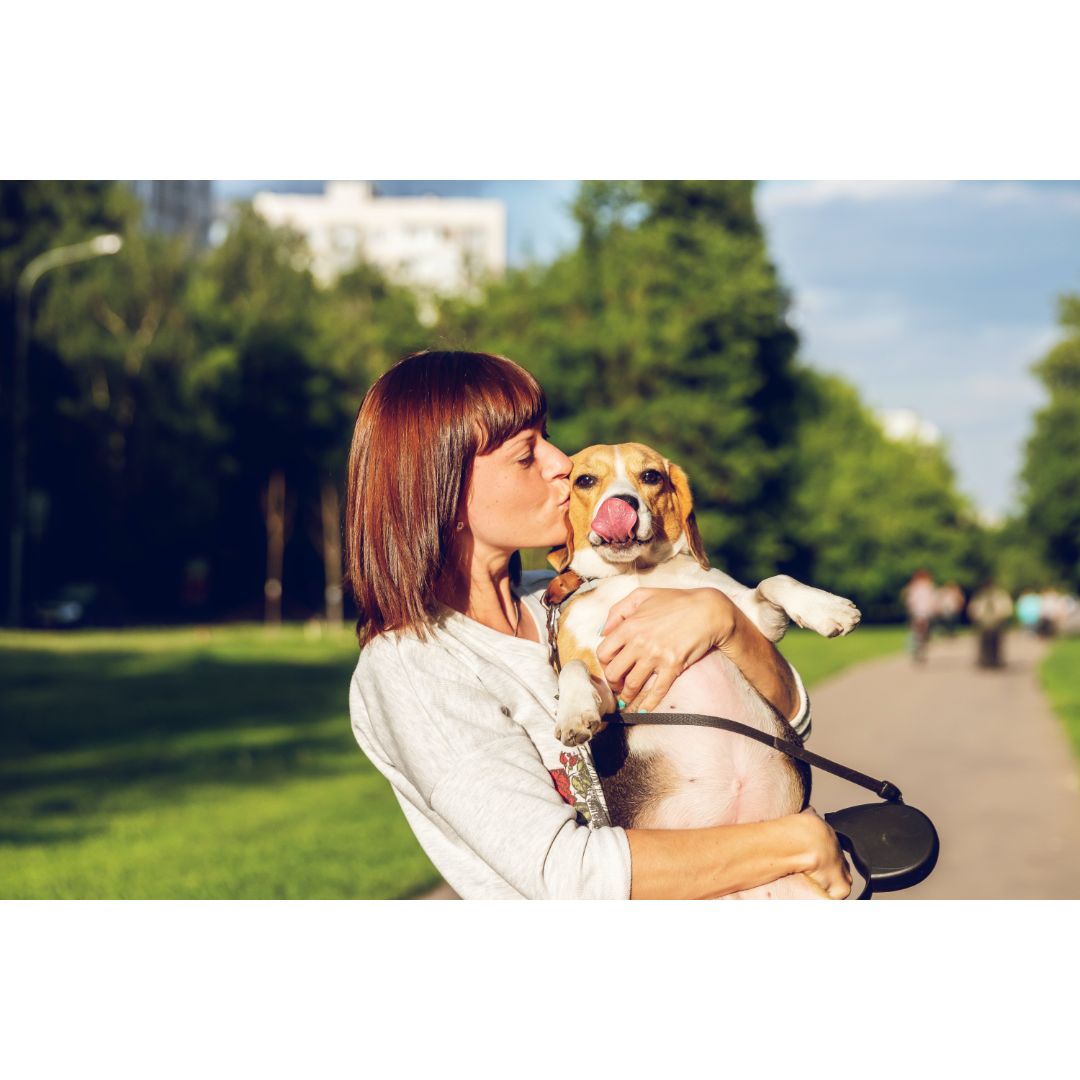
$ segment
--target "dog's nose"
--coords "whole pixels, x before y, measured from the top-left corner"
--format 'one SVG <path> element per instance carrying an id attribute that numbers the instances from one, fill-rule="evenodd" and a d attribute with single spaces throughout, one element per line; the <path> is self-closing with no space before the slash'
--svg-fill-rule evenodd
<path id="1" fill-rule="evenodd" d="M 636 497 L 631 495 L 618 494 L 611 497 L 617 498 L 623 501 L 636 511 L 639 509 L 639 501 Z"/>

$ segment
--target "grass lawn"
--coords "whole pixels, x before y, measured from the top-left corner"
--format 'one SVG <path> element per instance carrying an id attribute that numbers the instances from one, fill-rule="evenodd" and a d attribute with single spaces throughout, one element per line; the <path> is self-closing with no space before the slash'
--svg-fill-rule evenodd
<path id="1" fill-rule="evenodd" d="M 1054 709 L 1063 722 L 1075 753 L 1080 757 L 1080 638 L 1070 638 L 1056 641 L 1043 662 L 1040 671 L 1042 684 Z"/>
<path id="2" fill-rule="evenodd" d="M 415 841 L 388 786 L 360 753 L 349 730 L 347 688 L 357 651 L 350 631 L 312 634 L 297 626 L 270 632 L 259 626 L 0 635 L 0 898 L 388 898 L 422 893 L 439 878 Z M 851 638 L 830 641 L 796 630 L 781 645 L 809 685 L 853 663 L 903 648 L 903 629 L 860 628 Z"/>
<path id="3" fill-rule="evenodd" d="M 439 878 L 415 841 L 387 785 L 358 750 L 349 728 L 347 690 L 357 650 L 350 632 L 310 637 L 298 626 L 269 633 L 259 626 L 153 631 L 0 634 L 0 674 L 4 719 L 0 727 L 0 898 L 370 898 L 409 895 L 426 889 Z"/>
<path id="4" fill-rule="evenodd" d="M 881 656 L 902 651 L 907 646 L 908 630 L 901 626 L 876 627 L 860 626 L 850 636 L 828 640 L 806 630 L 790 629 L 778 647 L 785 657 L 798 671 L 808 688 L 852 665 Z"/>

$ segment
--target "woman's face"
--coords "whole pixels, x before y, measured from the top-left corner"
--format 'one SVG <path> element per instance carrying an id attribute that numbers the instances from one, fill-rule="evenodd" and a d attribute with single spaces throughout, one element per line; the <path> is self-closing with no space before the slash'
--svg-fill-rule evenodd
<path id="1" fill-rule="evenodd" d="M 466 499 L 465 523 L 471 533 L 474 547 L 511 552 L 523 547 L 537 547 L 563 544 L 567 540 L 571 460 L 547 440 L 546 426 L 540 425 L 522 431 L 488 453 L 475 457 Z"/>

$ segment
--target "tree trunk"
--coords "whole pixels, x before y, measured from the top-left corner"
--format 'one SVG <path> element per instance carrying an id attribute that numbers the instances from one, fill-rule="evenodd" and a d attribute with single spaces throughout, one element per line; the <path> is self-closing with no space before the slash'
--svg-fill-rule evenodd
<path id="1" fill-rule="evenodd" d="M 269 624 L 280 624 L 282 611 L 282 581 L 285 523 L 285 478 L 282 471 L 278 470 L 271 474 L 267 488 L 265 503 L 265 515 L 267 534 L 267 569 L 264 587 L 265 607 L 265 621 Z"/>
<path id="2" fill-rule="evenodd" d="M 339 498 L 336 485 L 332 482 L 325 481 L 321 491 L 323 554 L 325 573 L 325 615 L 327 622 L 336 626 L 343 622 L 342 553 Z"/>

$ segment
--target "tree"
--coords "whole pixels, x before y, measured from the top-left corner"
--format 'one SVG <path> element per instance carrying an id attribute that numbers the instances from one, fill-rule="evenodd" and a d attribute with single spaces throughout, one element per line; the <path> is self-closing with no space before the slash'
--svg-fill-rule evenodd
<path id="1" fill-rule="evenodd" d="M 575 208 L 582 235 L 577 249 L 546 267 L 515 272 L 489 290 L 482 305 L 445 304 L 440 330 L 446 345 L 504 352 L 534 372 L 549 395 L 553 436 L 569 453 L 595 442 L 642 441 L 650 444 L 688 470 L 703 536 L 721 565 L 746 578 L 773 572 L 790 551 L 783 534 L 791 461 L 790 435 L 795 415 L 795 335 L 786 322 L 787 297 L 777 279 L 754 215 L 751 185 L 741 182 L 655 182 L 583 183 Z"/>
<path id="2" fill-rule="evenodd" d="M 1022 474 L 1024 517 L 1028 533 L 1052 574 L 1072 590 L 1080 589 L 1080 295 L 1067 295 L 1060 301 L 1060 322 L 1065 335 L 1033 369 L 1045 385 L 1050 400 L 1036 415 L 1034 431 L 1027 444 Z"/>
<path id="3" fill-rule="evenodd" d="M 64 574 L 70 580 L 96 566 L 93 540 L 66 560 L 60 560 L 50 543 L 63 533 L 76 536 L 93 517 L 95 480 L 88 456 L 92 451 L 92 438 L 62 412 L 63 403 L 72 397 L 71 374 L 59 355 L 49 319 L 55 297 L 98 277 L 104 260 L 57 269 L 43 277 L 33 290 L 28 365 L 29 448 L 28 489 L 29 531 L 23 567 L 24 597 L 28 607 L 54 588 Z M 17 279 L 33 258 L 57 247 L 82 242 L 104 232 L 130 232 L 140 214 L 136 199 L 120 185 L 104 181 L 1 181 L 0 186 L 0 354 L 4 361 L 0 367 L 0 443 L 3 447 L 0 460 L 10 462 L 12 381 L 16 326 L 15 298 Z M 5 539 L 4 562 L 7 566 L 11 499 L 7 468 L 0 484 L 0 533 Z M 6 594 L 8 581 L 5 573 L 0 588 Z"/>
<path id="4" fill-rule="evenodd" d="M 797 576 L 820 587 L 852 598 L 869 618 L 891 618 L 901 615 L 900 590 L 919 566 L 929 569 L 939 582 L 954 580 L 970 593 L 989 566 L 984 535 L 967 500 L 956 489 L 954 473 L 941 446 L 890 440 L 852 387 L 839 378 L 806 371 L 803 405 L 806 414 L 797 432 L 798 476 L 791 529 L 800 553 L 793 569 Z"/>

